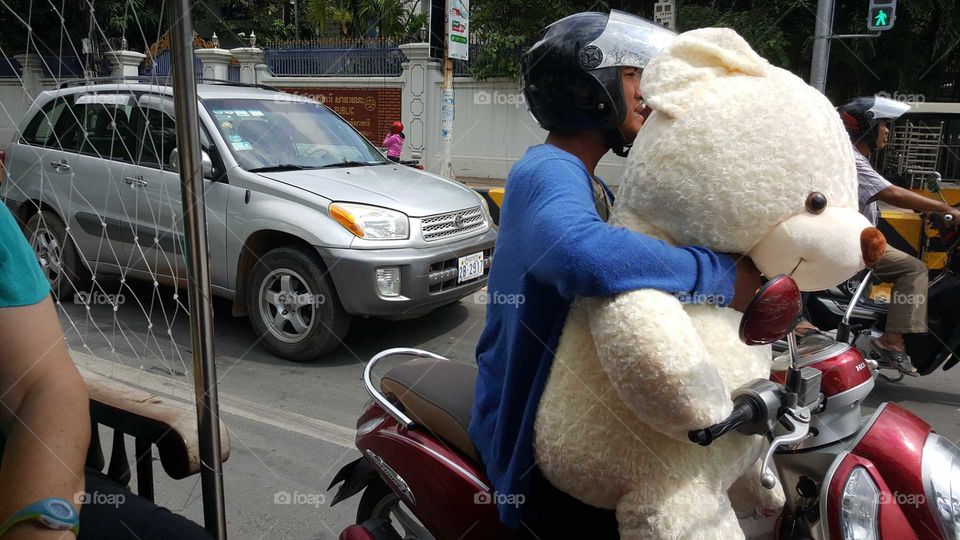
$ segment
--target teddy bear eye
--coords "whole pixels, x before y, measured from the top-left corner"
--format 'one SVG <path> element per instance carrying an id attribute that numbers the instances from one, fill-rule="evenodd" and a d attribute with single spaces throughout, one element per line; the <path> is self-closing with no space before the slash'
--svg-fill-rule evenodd
<path id="1" fill-rule="evenodd" d="M 821 192 L 813 192 L 808 195 L 805 206 L 808 211 L 814 214 L 819 214 L 827 207 L 827 198 Z"/>

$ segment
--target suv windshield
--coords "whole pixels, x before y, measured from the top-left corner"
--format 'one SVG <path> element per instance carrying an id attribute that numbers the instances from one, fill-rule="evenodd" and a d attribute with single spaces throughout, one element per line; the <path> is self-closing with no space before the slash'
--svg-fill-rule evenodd
<path id="1" fill-rule="evenodd" d="M 261 99 L 212 99 L 202 101 L 240 166 L 247 171 L 260 172 L 388 164 L 382 154 L 352 127 L 319 103 L 298 101 L 276 101 Z"/>

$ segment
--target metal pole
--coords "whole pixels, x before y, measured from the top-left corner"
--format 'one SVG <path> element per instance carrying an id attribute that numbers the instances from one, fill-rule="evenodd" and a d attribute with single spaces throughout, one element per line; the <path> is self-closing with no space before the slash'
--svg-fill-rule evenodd
<path id="1" fill-rule="evenodd" d="M 88 49 L 85 61 L 85 70 L 88 77 L 96 76 L 92 71 L 91 61 L 95 53 L 94 41 L 93 40 L 95 25 L 95 0 L 94 0 L 89 3 L 89 13 L 88 34 L 87 39 Z"/>
<path id="2" fill-rule="evenodd" d="M 822 93 L 825 93 L 826 82 L 830 51 L 830 42 L 832 31 L 834 0 L 818 0 L 816 16 L 815 37 L 811 65 L 810 84 Z"/>
<path id="3" fill-rule="evenodd" d="M 300 29 L 299 10 L 299 4 L 298 0 L 293 0 L 294 10 L 295 35 L 297 42 L 301 39 Z M 301 44 L 297 46 L 302 46 Z"/>
<path id="4" fill-rule="evenodd" d="M 452 134 L 454 118 L 453 62 L 449 55 L 450 29 L 450 7 L 448 2 L 445 9 L 444 50 L 444 78 L 441 113 L 441 143 L 442 147 L 441 176 L 451 179 L 455 179 L 452 167 Z"/>
<path id="5" fill-rule="evenodd" d="M 447 48 L 445 45 L 444 76 L 444 89 L 442 98 L 441 123 L 442 159 L 441 176 L 451 179 L 456 179 L 452 167 L 452 135 L 454 116 L 454 100 L 452 59 L 447 56 Z"/>
<path id="6" fill-rule="evenodd" d="M 193 357 L 203 504 L 205 527 L 212 536 L 219 540 L 226 538 L 218 400 L 213 334 L 213 319 L 203 183 L 194 64 L 192 20 L 189 0 L 172 0 L 169 4 L 171 66 L 178 149 L 185 236 L 187 251 L 188 291 Z"/>

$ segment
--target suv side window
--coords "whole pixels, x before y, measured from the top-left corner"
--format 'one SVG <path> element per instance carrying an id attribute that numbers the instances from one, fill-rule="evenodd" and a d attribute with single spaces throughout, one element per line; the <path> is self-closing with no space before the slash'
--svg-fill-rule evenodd
<path id="1" fill-rule="evenodd" d="M 42 107 L 31 120 L 23 132 L 21 138 L 24 143 L 40 146 L 58 148 L 62 146 L 63 138 L 56 135 L 65 135 L 64 131 L 70 131 L 69 126 L 72 116 L 67 99 L 61 96 L 55 98 Z M 63 130 L 58 132 L 57 128 Z"/>
<path id="2" fill-rule="evenodd" d="M 133 97 L 129 94 L 89 94 L 78 99 L 76 109 L 82 123 L 80 153 L 102 158 L 132 163 L 132 154 L 137 145 L 137 139 L 132 125 Z"/>
<path id="3" fill-rule="evenodd" d="M 134 156 L 137 164 L 171 172 L 170 159 L 172 151 L 177 147 L 176 130 L 176 122 L 173 116 L 174 105 L 171 97 L 152 94 L 144 94 L 139 97 L 138 104 L 133 112 L 138 118 L 138 122 L 134 124 L 137 133 L 138 147 Z M 201 148 L 210 154 L 213 161 L 215 170 L 222 170 L 219 160 L 205 128 L 200 122 L 200 129 Z"/>
<path id="4" fill-rule="evenodd" d="M 174 118 L 159 109 L 146 107 L 141 110 L 141 123 L 137 133 L 140 144 L 137 154 L 138 163 L 145 166 L 166 170 L 170 168 L 169 163 L 170 154 L 176 146 L 176 127 Z"/>

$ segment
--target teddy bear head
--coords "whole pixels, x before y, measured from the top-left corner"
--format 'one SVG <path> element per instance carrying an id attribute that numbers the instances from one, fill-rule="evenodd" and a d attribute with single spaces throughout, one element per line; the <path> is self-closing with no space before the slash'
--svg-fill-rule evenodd
<path id="1" fill-rule="evenodd" d="M 872 238 L 874 247 L 867 259 L 875 259 L 879 232 L 858 212 L 856 172 L 852 145 L 832 104 L 821 94 L 789 72 L 773 66 L 754 52 L 743 38 L 730 29 L 708 28 L 682 33 L 650 62 L 641 78 L 641 94 L 653 110 L 633 144 L 617 198 L 617 211 L 640 216 L 678 244 L 703 246 L 718 252 L 748 253 L 764 275 L 791 274 L 803 290 L 815 290 L 837 285 L 865 266 L 861 244 Z"/>

